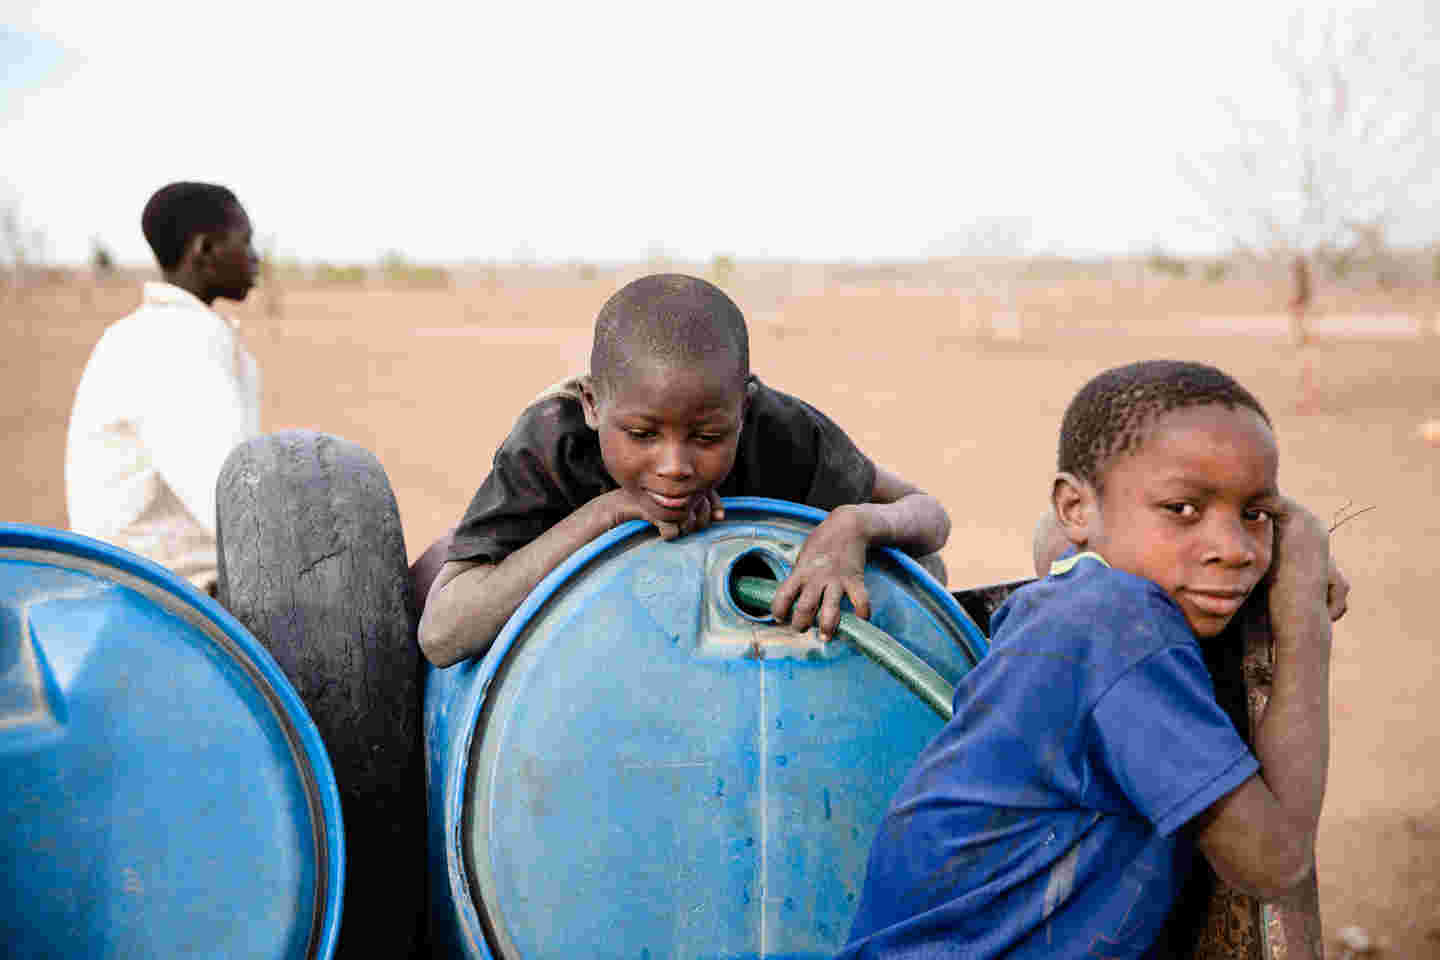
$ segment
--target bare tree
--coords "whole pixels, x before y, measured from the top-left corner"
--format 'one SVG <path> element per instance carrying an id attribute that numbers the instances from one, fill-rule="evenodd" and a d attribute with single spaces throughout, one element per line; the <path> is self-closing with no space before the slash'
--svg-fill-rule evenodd
<path id="1" fill-rule="evenodd" d="M 1028 218 L 1013 216 L 992 216 L 978 219 L 967 229 L 950 237 L 949 242 L 957 244 L 959 251 L 966 254 L 970 269 L 970 284 L 975 296 L 987 303 L 981 310 L 978 333 L 984 339 L 1018 339 L 1022 333 L 1017 300 L 1028 266 L 1026 254 L 1031 238 L 1033 224 Z"/>
<path id="2" fill-rule="evenodd" d="M 975 333 L 980 339 L 1018 338 L 1021 333 L 1017 300 L 1019 290 L 1031 263 L 1029 251 L 1034 223 L 1027 217 L 1008 215 L 979 216 L 957 229 L 949 231 L 928 245 L 926 253 L 940 268 L 939 274 L 931 274 L 931 286 L 940 285 L 946 293 L 970 296 L 975 312 Z"/>
<path id="3" fill-rule="evenodd" d="M 1274 91 L 1256 87 L 1220 101 L 1233 127 L 1233 139 L 1209 155 L 1181 158 L 1182 173 L 1208 205 L 1213 219 L 1240 251 L 1287 264 L 1293 285 L 1290 303 L 1298 340 L 1308 337 L 1307 310 L 1314 267 L 1330 267 L 1333 275 L 1358 255 L 1373 258 L 1389 249 L 1385 241 L 1398 228 L 1410 225 L 1436 185 L 1440 143 L 1435 112 L 1440 108 L 1440 68 L 1431 54 L 1433 34 L 1423 9 L 1407 21 L 1400 6 L 1345 15 L 1297 10 L 1274 51 L 1274 65 L 1282 81 Z"/>
<path id="4" fill-rule="evenodd" d="M 10 263 L 10 291 L 12 296 L 18 295 L 26 283 L 29 267 L 40 260 L 43 252 L 45 237 L 44 230 L 26 228 L 15 209 L 6 209 L 0 219 L 0 230 L 3 234 Z"/>
<path id="5" fill-rule="evenodd" d="M 283 312 L 283 292 L 281 288 L 280 269 L 277 263 L 275 234 L 269 234 L 264 241 L 260 264 L 260 285 L 265 315 L 272 320 L 281 319 Z M 275 332 L 279 328 L 271 325 L 271 331 Z"/>

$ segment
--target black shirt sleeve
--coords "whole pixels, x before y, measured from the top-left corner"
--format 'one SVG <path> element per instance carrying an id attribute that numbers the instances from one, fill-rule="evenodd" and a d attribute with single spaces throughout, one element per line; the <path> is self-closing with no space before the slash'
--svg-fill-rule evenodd
<path id="1" fill-rule="evenodd" d="M 448 556 L 449 560 L 477 560 L 495 563 L 532 541 L 592 498 L 616 487 L 603 468 L 597 434 L 585 424 L 580 402 L 569 396 L 548 396 L 525 410 L 494 457 L 491 472 L 476 493 L 455 532 Z"/>
<path id="2" fill-rule="evenodd" d="M 815 408 L 794 397 L 757 383 L 758 387 L 745 420 L 735 467 L 718 489 L 723 496 L 758 496 L 792 501 L 828 510 L 844 504 L 869 502 L 875 485 L 875 467 L 840 427 Z"/>

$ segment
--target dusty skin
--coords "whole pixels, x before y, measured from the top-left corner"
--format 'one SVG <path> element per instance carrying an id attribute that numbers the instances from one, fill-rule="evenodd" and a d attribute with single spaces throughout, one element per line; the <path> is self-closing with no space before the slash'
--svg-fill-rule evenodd
<path id="1" fill-rule="evenodd" d="M 1332 543 L 1353 585 L 1349 614 L 1334 629 L 1331 772 L 1318 845 L 1320 887 L 1329 951 L 1339 956 L 1338 930 L 1359 924 L 1393 957 L 1440 957 L 1440 680 L 1436 622 L 1440 622 L 1440 448 L 1427 444 L 1416 428 L 1440 416 L 1440 337 L 1333 335 L 1310 347 L 1321 402 L 1317 412 L 1296 414 L 1298 361 L 1283 335 L 1284 318 L 1182 318 L 1169 311 L 1076 319 L 1059 330 L 1049 322 L 1017 339 L 979 340 L 956 299 L 873 290 L 791 296 L 748 291 L 741 282 L 732 291 L 751 319 L 753 367 L 769 384 L 802 395 L 844 425 L 870 455 L 942 499 L 955 526 L 944 556 L 955 588 L 1028 576 L 1034 520 L 1046 502 L 1060 416 L 1072 392 L 1103 367 L 1144 357 L 1169 356 L 1215 363 L 1252 389 L 1271 410 L 1280 447 L 1282 488 L 1326 518 L 1347 507 L 1376 506 L 1334 533 Z M 372 450 L 385 466 L 397 495 L 412 559 L 459 517 L 516 413 L 541 388 L 584 367 L 594 312 L 620 281 L 460 286 L 453 290 L 287 290 L 282 313 L 268 316 L 259 291 L 245 305 L 216 304 L 238 317 L 264 375 L 264 429 L 303 427 L 329 431 Z M 0 474 L 0 519 L 64 527 L 63 450 L 70 400 L 89 350 L 106 324 L 134 307 L 139 279 L 96 289 L 85 283 L 0 294 L 0 416 L 11 467 Z"/>

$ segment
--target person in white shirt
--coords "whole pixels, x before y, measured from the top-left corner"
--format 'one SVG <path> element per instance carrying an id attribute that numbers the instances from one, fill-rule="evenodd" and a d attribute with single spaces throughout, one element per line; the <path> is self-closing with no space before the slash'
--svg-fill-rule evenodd
<path id="1" fill-rule="evenodd" d="M 141 226 L 161 268 L 165 283 L 145 283 L 141 307 L 107 328 L 92 352 L 78 386 L 68 430 L 65 470 L 67 505 L 72 530 L 146 556 L 213 594 L 217 576 L 215 486 L 222 464 L 233 447 L 259 433 L 260 382 L 257 364 L 229 322 L 210 307 L 217 297 L 242 301 L 253 285 L 259 266 L 248 215 L 230 190 L 214 184 L 179 182 L 164 186 L 148 200 Z"/>

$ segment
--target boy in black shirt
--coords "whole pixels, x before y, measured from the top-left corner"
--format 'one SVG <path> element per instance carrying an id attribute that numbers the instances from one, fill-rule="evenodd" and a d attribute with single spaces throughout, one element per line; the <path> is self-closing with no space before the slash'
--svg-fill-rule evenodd
<path id="1" fill-rule="evenodd" d="M 548 391 L 521 414 L 454 535 L 447 560 L 429 590 L 418 638 L 429 661 L 441 667 L 486 652 L 504 623 L 535 586 L 580 547 L 620 524 L 635 519 L 652 522 L 665 540 L 702 529 L 723 516 L 722 496 L 763 496 L 800 502 L 832 511 L 807 539 L 792 572 L 777 591 L 772 613 L 802 631 L 817 623 L 823 640 L 834 636 L 842 599 L 848 596 L 858 616 L 870 616 L 862 570 L 870 546 L 893 546 L 919 557 L 938 553 L 949 535 L 949 516 L 937 500 L 866 458 L 837 425 L 804 402 L 764 386 L 750 374 L 747 330 L 740 310 L 722 291 L 705 281 L 680 275 L 655 275 L 635 280 L 609 299 L 597 317 L 590 375 Z"/>

